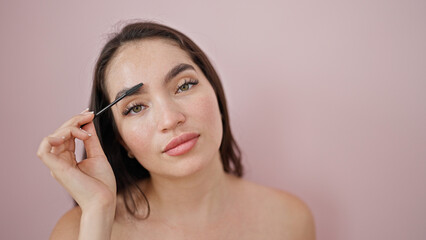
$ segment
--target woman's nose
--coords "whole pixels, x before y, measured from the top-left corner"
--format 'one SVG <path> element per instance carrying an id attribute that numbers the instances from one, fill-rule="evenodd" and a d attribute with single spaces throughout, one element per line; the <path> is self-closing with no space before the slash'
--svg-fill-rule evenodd
<path id="1" fill-rule="evenodd" d="M 178 106 L 170 101 L 166 102 L 164 102 L 158 105 L 157 106 L 157 114 L 158 130 L 164 132 L 175 129 L 178 126 L 184 123 L 186 119 L 185 115 L 182 112 Z"/>

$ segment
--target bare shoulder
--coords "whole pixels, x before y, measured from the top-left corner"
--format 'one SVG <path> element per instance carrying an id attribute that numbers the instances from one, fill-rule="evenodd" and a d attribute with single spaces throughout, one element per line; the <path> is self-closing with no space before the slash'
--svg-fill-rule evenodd
<path id="1" fill-rule="evenodd" d="M 256 218 L 270 227 L 275 228 L 270 231 L 278 230 L 276 234 L 285 235 L 286 238 L 293 239 L 315 239 L 315 234 L 314 219 L 310 209 L 301 199 L 294 195 L 285 191 L 264 186 L 242 179 L 240 183 L 243 189 L 245 199 L 252 199 L 248 201 L 248 203 L 251 209 L 259 209 L 256 212 Z"/>
<path id="2" fill-rule="evenodd" d="M 58 239 L 65 240 L 69 240 L 78 239 L 80 221 L 81 217 L 81 212 L 82 214 L 80 207 L 79 208 L 78 206 L 73 208 L 64 214 L 57 223 L 52 232 L 50 238 L 50 240 L 54 240 Z"/>

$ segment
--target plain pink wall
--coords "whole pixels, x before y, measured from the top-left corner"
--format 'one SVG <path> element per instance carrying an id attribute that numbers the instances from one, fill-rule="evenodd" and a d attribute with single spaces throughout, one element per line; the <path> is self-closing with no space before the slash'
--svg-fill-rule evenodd
<path id="1" fill-rule="evenodd" d="M 233 130 L 243 150 L 247 179 L 266 185 L 290 191 L 305 200 L 314 213 L 318 239 L 338 240 L 381 239 L 426 239 L 426 1 L 257 1 L 117 1 L 113 3 L 97 1 L 0 1 L 0 7 L 1 151 L 3 157 L 0 169 L 1 203 L 0 239 L 46 239 L 57 220 L 72 204 L 66 192 L 51 178 L 47 169 L 35 155 L 40 140 L 67 119 L 85 108 L 88 102 L 91 74 L 95 59 L 106 36 L 120 20 L 139 18 L 158 21 L 179 29 L 195 40 L 209 55 L 221 76 L 229 102 Z"/>

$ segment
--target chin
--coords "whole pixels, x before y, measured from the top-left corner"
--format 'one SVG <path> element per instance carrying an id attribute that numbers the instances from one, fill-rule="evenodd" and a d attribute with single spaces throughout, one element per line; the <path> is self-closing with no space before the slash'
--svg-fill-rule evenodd
<path id="1" fill-rule="evenodd" d="M 203 170 L 211 165 L 208 161 L 213 161 L 213 159 L 202 159 L 194 157 L 189 157 L 187 158 L 181 159 L 175 162 L 168 167 L 166 174 L 171 177 L 180 178 L 188 177 L 196 174 L 203 171 Z"/>
<path id="2" fill-rule="evenodd" d="M 162 175 L 166 177 L 177 178 L 183 178 L 188 177 L 195 176 L 204 172 L 208 172 L 211 168 L 215 168 L 217 165 L 213 162 L 220 161 L 220 154 L 218 150 L 217 153 L 205 154 L 199 155 L 201 154 L 195 154 L 186 156 L 182 156 L 178 159 L 169 160 L 164 164 L 161 172 L 156 172 L 156 174 Z"/>

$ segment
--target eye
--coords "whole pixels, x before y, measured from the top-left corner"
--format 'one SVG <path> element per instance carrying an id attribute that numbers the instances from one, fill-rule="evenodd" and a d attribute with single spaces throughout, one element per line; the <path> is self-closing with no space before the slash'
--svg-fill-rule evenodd
<path id="1" fill-rule="evenodd" d="M 179 85 L 175 93 L 180 93 L 186 91 L 187 91 L 193 87 L 193 86 L 198 84 L 198 80 L 194 79 L 188 79 L 190 80 L 185 80 L 185 82 L 183 84 Z"/>
<path id="2" fill-rule="evenodd" d="M 133 104 L 127 107 L 126 108 L 122 114 L 124 115 L 128 115 L 129 113 L 136 114 L 140 112 L 146 108 L 147 107 L 142 104 L 136 103 L 137 104 Z"/>
<path id="3" fill-rule="evenodd" d="M 135 105 L 132 109 L 133 112 L 136 113 L 140 112 L 142 110 L 142 106 L 140 105 L 136 106 Z"/>

